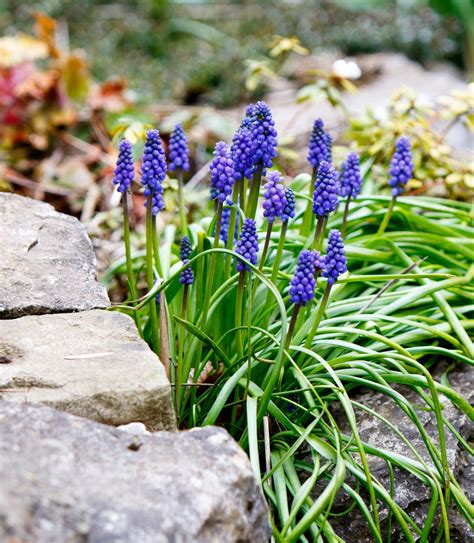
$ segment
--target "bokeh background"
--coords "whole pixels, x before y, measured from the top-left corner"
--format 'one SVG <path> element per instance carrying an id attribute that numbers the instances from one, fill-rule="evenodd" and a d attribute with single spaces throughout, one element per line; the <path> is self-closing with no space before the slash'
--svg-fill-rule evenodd
<path id="1" fill-rule="evenodd" d="M 423 0 L 210 1 L 0 0 L 0 188 L 50 202 L 57 209 L 76 216 L 86 225 L 96 247 L 101 273 L 123 252 L 120 223 L 119 197 L 111 185 L 119 140 L 126 136 L 133 144 L 138 161 L 146 128 L 158 127 L 165 144 L 176 122 L 182 122 L 191 145 L 191 168 L 186 182 L 189 222 L 198 220 L 208 201 L 207 170 L 216 141 L 230 142 L 249 102 L 264 99 L 271 108 L 279 135 L 277 168 L 290 178 L 311 170 L 306 160 L 308 141 L 314 119 L 321 117 L 334 140 L 334 166 L 339 167 L 350 149 L 357 151 L 372 172 L 367 190 L 387 191 L 387 167 L 396 140 L 402 133 L 412 139 L 415 173 L 406 190 L 410 194 L 427 194 L 465 200 L 473 196 L 472 131 L 474 127 L 474 84 L 468 85 L 473 64 L 474 13 L 472 3 L 461 0 Z M 143 196 L 138 184 L 134 185 L 131 221 L 136 249 L 143 247 Z M 165 183 L 166 212 L 159 216 L 164 225 L 176 222 L 176 179 L 168 178 Z"/>

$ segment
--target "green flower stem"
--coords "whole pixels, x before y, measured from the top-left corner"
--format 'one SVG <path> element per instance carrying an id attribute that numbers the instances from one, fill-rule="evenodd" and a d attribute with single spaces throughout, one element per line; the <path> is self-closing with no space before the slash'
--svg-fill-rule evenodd
<path id="1" fill-rule="evenodd" d="M 279 244 L 278 245 L 274 263 L 272 270 L 271 281 L 276 285 L 278 274 L 280 267 L 283 251 L 285 243 L 288 226 L 288 221 L 282 223 L 280 234 Z M 272 299 L 272 294 L 269 289 L 267 295 L 266 303 L 264 307 L 267 308 L 270 306 Z M 267 326 L 270 319 L 271 314 L 269 312 L 265 321 L 265 327 Z"/>
<path id="2" fill-rule="evenodd" d="M 130 230 L 129 223 L 128 196 L 126 192 L 122 195 L 123 212 L 124 242 L 125 246 L 127 274 L 129 290 L 132 301 L 132 305 L 135 307 L 138 299 L 135 278 L 133 270 L 133 265 L 131 255 Z M 134 311 L 134 320 L 141 336 L 142 336 L 142 331 L 140 321 L 140 315 L 138 311 Z"/>
<path id="3" fill-rule="evenodd" d="M 212 253 L 210 259 L 209 268 L 207 274 L 206 288 L 204 294 L 203 308 L 202 313 L 201 322 L 204 328 L 206 328 L 207 321 L 207 317 L 212 289 L 216 264 L 216 253 Z M 217 212 L 215 232 L 214 240 L 212 249 L 215 249 L 219 247 L 219 243 L 222 220 L 223 202 L 218 199 L 217 208 Z"/>
<path id="4" fill-rule="evenodd" d="M 153 247 L 153 251 L 155 266 L 160 277 L 163 278 L 163 275 L 159 250 L 159 246 L 157 229 L 156 224 L 156 216 L 152 214 L 152 229 Z"/>
<path id="5" fill-rule="evenodd" d="M 289 326 L 285 344 L 285 350 L 288 350 L 289 346 L 290 346 L 293 333 L 295 329 L 295 327 L 300 309 L 301 309 L 301 305 L 299 304 L 295 304 L 291 319 Z"/>
<path id="6" fill-rule="evenodd" d="M 341 234 L 343 238 L 345 237 L 347 221 L 349 208 L 350 203 L 351 199 L 351 196 L 349 195 L 346 200 L 344 210 L 343 219 L 341 229 Z"/>
<path id="7" fill-rule="evenodd" d="M 179 207 L 180 227 L 181 235 L 184 237 L 187 233 L 187 225 L 185 207 L 184 197 L 183 178 L 183 171 L 179 169 L 178 176 L 178 203 Z"/>
<path id="8" fill-rule="evenodd" d="M 242 181 L 239 183 L 235 183 L 233 190 L 233 201 L 234 203 L 230 210 L 229 225 L 226 246 L 227 249 L 232 250 L 233 246 L 236 224 L 237 213 L 236 204 L 237 199 L 239 190 L 239 184 L 241 187 L 243 183 Z M 224 280 L 227 280 L 230 276 L 231 263 L 232 259 L 230 255 L 226 255 L 225 260 L 224 276 Z"/>
<path id="9" fill-rule="evenodd" d="M 183 370 L 183 360 L 185 336 L 185 329 L 184 325 L 181 325 L 179 334 L 178 361 L 175 378 L 175 390 L 176 404 L 177 408 L 176 411 L 178 426 L 180 419 L 180 411 L 181 399 L 185 391 L 185 387 L 182 387 L 182 383 L 187 382 L 188 376 L 182 374 Z M 181 312 L 181 318 L 186 320 L 187 310 L 187 304 L 189 285 L 185 284 L 183 288 L 183 292 Z"/>
<path id="10" fill-rule="evenodd" d="M 246 217 L 249 218 L 255 219 L 259 196 L 262 177 L 262 173 L 263 169 L 262 165 L 260 164 L 254 174 L 252 178 L 252 182 L 250 187 L 249 198 L 247 203 L 246 212 Z"/>
<path id="11" fill-rule="evenodd" d="M 244 210 L 245 209 L 247 184 L 247 180 L 244 176 L 240 182 L 238 182 L 239 188 L 239 205 L 242 210 Z"/>
<path id="12" fill-rule="evenodd" d="M 240 271 L 237 289 L 236 302 L 235 319 L 236 335 L 237 351 L 239 359 L 243 356 L 243 351 L 242 332 L 241 328 L 242 324 L 242 317 L 243 295 L 245 284 L 245 270 Z"/>
<path id="13" fill-rule="evenodd" d="M 308 236 L 311 232 L 313 216 L 312 209 L 312 202 L 314 187 L 316 181 L 317 173 L 317 168 L 315 167 L 313 168 L 312 177 L 309 186 L 309 194 L 310 200 L 308 200 L 306 209 L 304 213 L 303 220 L 300 230 L 300 234 L 303 236 Z"/>
<path id="14" fill-rule="evenodd" d="M 313 241 L 313 250 L 321 250 L 322 245 L 323 243 L 326 224 L 327 218 L 322 216 L 319 216 L 317 222 L 317 224 Z"/>
<path id="15" fill-rule="evenodd" d="M 396 198 L 394 195 L 391 200 L 388 208 L 384 218 L 378 230 L 377 235 L 377 236 L 381 236 L 384 232 L 389 223 L 390 220 L 393 213 L 394 207 L 396 202 Z"/>
<path id="16" fill-rule="evenodd" d="M 273 222 L 268 222 L 268 224 L 266 234 L 263 251 L 262 252 L 258 269 L 261 271 L 263 269 L 264 263 L 266 259 L 269 247 L 273 225 Z"/>
<path id="17" fill-rule="evenodd" d="M 277 279 L 279 269 L 280 271 L 280 266 L 284 247 L 285 243 L 288 226 L 288 221 L 282 223 L 279 242 L 272 271 L 271 279 L 274 284 Z M 271 293 L 268 294 L 271 295 Z"/>
<path id="18" fill-rule="evenodd" d="M 311 348 L 312 342 L 325 311 L 329 298 L 332 286 L 327 282 L 323 296 L 320 301 L 320 303 L 311 328 L 305 342 L 304 347 L 308 349 Z"/>
<path id="19" fill-rule="evenodd" d="M 146 218 L 146 273 L 148 290 L 152 289 L 154 285 L 153 254 L 153 229 L 153 217 L 151 208 L 152 206 L 152 197 L 151 195 L 147 197 Z M 151 324 L 151 329 L 152 333 L 151 340 L 152 347 L 155 353 L 158 353 L 159 349 L 159 341 L 158 332 L 159 326 L 157 312 L 155 303 L 151 302 L 149 305 Z"/>

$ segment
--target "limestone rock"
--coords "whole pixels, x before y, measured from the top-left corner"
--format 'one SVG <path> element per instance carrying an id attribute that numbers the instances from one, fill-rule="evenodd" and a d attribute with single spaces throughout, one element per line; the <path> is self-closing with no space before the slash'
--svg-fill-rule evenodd
<path id="1" fill-rule="evenodd" d="M 57 313 L 108 307 L 109 301 L 105 288 L 95 280 L 96 263 L 92 245 L 82 225 L 76 218 L 56 212 L 53 207 L 48 204 L 17 195 L 0 192 L 0 245 L 2 249 L 0 260 L 0 318 L 14 318 L 29 314 Z"/>
<path id="2" fill-rule="evenodd" d="M 124 314 L 101 310 L 92 310 L 76 313 L 22 317 L 0 322 L 0 397 L 19 402 L 48 405 L 64 411 L 112 425 L 120 425 L 132 422 L 142 422 L 150 431 L 175 428 L 175 419 L 171 396 L 171 390 L 162 363 L 139 336 L 133 320 Z"/>
<path id="3" fill-rule="evenodd" d="M 11 402 L 0 402 L 0 540 L 27 543 L 74 543 L 85 541 L 92 543 L 266 543 L 270 534 L 267 507 L 245 454 L 224 430 L 212 427 L 177 433 L 162 432 L 138 436 L 44 407 L 33 407 Z"/>

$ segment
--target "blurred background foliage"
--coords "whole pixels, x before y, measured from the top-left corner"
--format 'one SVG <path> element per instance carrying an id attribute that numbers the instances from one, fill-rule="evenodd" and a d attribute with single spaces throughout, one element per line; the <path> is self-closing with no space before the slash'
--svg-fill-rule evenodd
<path id="1" fill-rule="evenodd" d="M 258 97 L 266 90 L 261 87 L 249 90 L 242 85 L 243 75 L 241 68 L 244 60 L 265 57 L 268 44 L 274 35 L 295 36 L 314 54 L 329 50 L 341 55 L 394 50 L 422 63 L 450 61 L 462 67 L 464 47 L 463 4 L 471 4 L 460 0 L 387 0 L 243 1 L 139 0 L 135 1 L 101 0 L 42 0 L 36 1 L 0 0 L 0 33 L 11 35 L 21 32 L 31 33 L 32 12 L 43 12 L 57 20 L 62 38 L 70 42 L 71 49 L 83 48 L 91 62 L 91 71 L 94 78 L 102 81 L 119 75 L 129 81 L 130 87 L 138 91 L 140 100 L 148 102 L 159 100 L 179 100 L 186 104 L 206 103 L 221 107 Z"/>

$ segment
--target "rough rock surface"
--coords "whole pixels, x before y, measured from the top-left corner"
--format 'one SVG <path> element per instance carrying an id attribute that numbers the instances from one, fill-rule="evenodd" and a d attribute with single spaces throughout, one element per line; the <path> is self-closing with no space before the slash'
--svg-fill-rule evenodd
<path id="1" fill-rule="evenodd" d="M 391 400 L 384 395 L 371 392 L 360 392 L 351 396 L 352 399 L 372 409 L 396 426 L 405 436 L 427 464 L 433 467 L 433 463 L 418 431 L 406 414 Z M 422 526 L 430 504 L 431 492 L 420 480 L 402 470 L 394 468 L 394 496 L 395 502 L 405 510 L 418 526 Z M 355 409 L 359 431 L 362 441 L 376 447 L 413 458 L 413 454 L 408 448 L 396 435 L 377 419 L 364 411 Z M 473 463 L 454 435 L 445 427 L 446 449 L 449 466 L 471 501 L 474 497 L 474 489 L 469 483 L 472 479 Z M 374 541 L 366 522 L 357 508 L 348 516 L 330 521 L 338 536 L 352 543 L 365 543 Z M 467 416 L 454 407 L 451 402 L 441 395 L 440 399 L 443 405 L 443 415 L 463 438 L 470 442 L 474 436 L 474 426 Z M 471 404 L 474 399 L 474 390 L 472 386 L 474 375 L 474 368 L 463 364 L 448 374 L 449 384 Z M 436 445 L 439 443 L 435 418 L 433 414 L 421 408 L 423 402 L 417 394 L 410 389 L 401 386 L 395 388 L 413 405 L 417 406 L 416 411 L 421 423 Z M 474 533 L 453 506 L 449 514 L 452 542 L 465 543 L 474 541 Z M 390 479 L 385 461 L 375 456 L 368 455 L 368 460 L 371 472 L 383 485 L 388 491 L 390 487 Z M 340 493 L 335 502 L 335 510 L 342 511 L 348 507 L 350 501 L 346 493 Z M 392 541 L 402 541 L 403 537 L 395 520 L 392 525 Z M 351 433 L 344 416 L 338 412 L 337 419 L 346 435 Z M 380 516 L 382 528 L 386 530 L 387 511 L 382 505 Z M 439 379 L 442 370 L 447 369 L 439 366 L 434 373 L 434 377 Z"/>
<path id="2" fill-rule="evenodd" d="M 76 313 L 34 316 L 1 321 L 0 330 L 0 398 L 21 402 L 45 404 L 70 413 L 113 425 L 141 422 L 150 430 L 173 429 L 175 425 L 170 386 L 163 367 L 159 360 L 140 337 L 132 319 L 122 313 L 97 310 Z"/>
<path id="3" fill-rule="evenodd" d="M 268 541 L 269 533 L 268 511 L 245 454 L 223 429 L 210 427 L 179 433 L 160 432 L 147 435 L 135 435 L 43 407 L 33 407 L 0 400 L 0 541 L 20 541 L 24 543 L 188 543 L 262 543 Z"/>
<path id="4" fill-rule="evenodd" d="M 109 303 L 105 288 L 96 281 L 95 257 L 91 243 L 78 219 L 57 212 L 48 204 L 20 196 L 0 192 L 0 244 L 1 248 L 0 265 L 0 318 L 14 318 L 29 314 L 57 313 L 108 307 Z"/>

